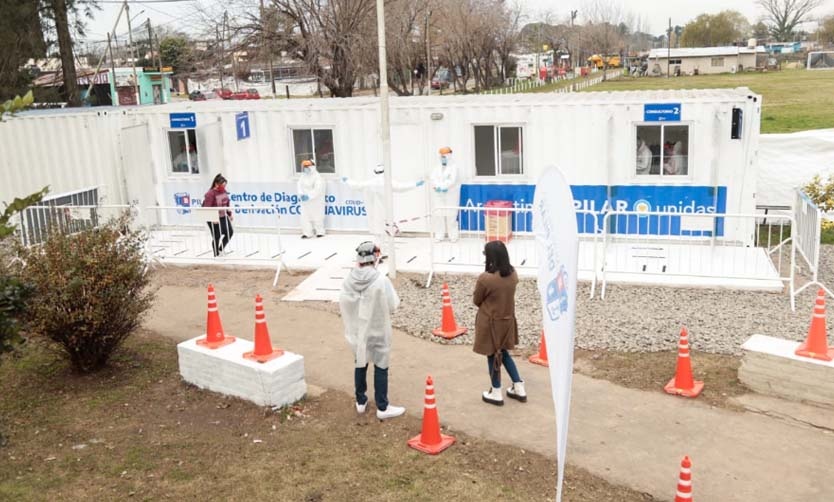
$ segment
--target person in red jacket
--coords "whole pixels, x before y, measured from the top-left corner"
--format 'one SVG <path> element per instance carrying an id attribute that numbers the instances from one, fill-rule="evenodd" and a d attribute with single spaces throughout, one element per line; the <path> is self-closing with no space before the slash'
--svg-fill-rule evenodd
<path id="1" fill-rule="evenodd" d="M 208 225 L 213 237 L 212 246 L 215 258 L 224 249 L 231 239 L 233 234 L 233 230 L 231 222 L 233 217 L 232 211 L 226 210 L 220 210 L 218 221 L 207 221 Z M 230 207 L 230 199 L 226 189 L 227 180 L 221 174 L 217 174 L 214 179 L 211 188 L 205 193 L 201 207 Z"/>

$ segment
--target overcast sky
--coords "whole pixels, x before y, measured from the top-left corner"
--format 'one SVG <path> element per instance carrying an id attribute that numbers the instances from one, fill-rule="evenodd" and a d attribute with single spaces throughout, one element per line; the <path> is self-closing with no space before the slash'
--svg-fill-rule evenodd
<path id="1" fill-rule="evenodd" d="M 657 35 L 663 33 L 670 17 L 673 25 L 683 25 L 701 13 L 714 13 L 727 9 L 738 10 L 754 23 L 763 13 L 754 0 L 609 0 L 624 6 L 635 15 L 640 15 L 649 26 L 643 30 Z M 192 1 L 165 3 L 151 3 L 131 2 L 131 14 L 134 26 L 145 22 L 150 17 L 152 25 L 160 25 L 191 33 L 195 32 L 194 24 L 199 16 L 195 15 L 196 5 L 208 7 L 223 4 L 217 0 L 194 0 Z M 555 2 L 551 0 L 518 0 L 524 9 L 530 22 L 541 18 L 544 12 L 551 12 L 556 22 L 566 19 L 570 10 L 575 9 L 579 11 L 579 21 L 583 22 L 583 5 L 587 4 L 587 0 L 574 0 Z M 107 32 L 111 30 L 120 5 L 110 3 L 102 5 L 103 9 L 96 13 L 94 20 L 88 22 L 89 40 L 105 40 Z M 822 7 L 816 10 L 814 17 L 834 14 L 834 0 L 824 0 Z M 124 16 L 117 31 L 121 34 L 127 33 Z"/>

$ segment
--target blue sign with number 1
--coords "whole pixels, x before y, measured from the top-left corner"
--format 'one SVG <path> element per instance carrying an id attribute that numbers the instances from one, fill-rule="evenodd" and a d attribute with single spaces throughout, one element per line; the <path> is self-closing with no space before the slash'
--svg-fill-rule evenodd
<path id="1" fill-rule="evenodd" d="M 644 121 L 648 122 L 661 121 L 668 121 L 673 122 L 681 120 L 681 103 L 656 103 L 654 104 L 648 103 L 644 105 Z"/>
<path id="2" fill-rule="evenodd" d="M 240 112 L 235 115 L 235 122 L 236 128 L 237 140 L 243 140 L 248 138 L 251 136 L 251 132 L 249 119 L 248 112 Z"/>

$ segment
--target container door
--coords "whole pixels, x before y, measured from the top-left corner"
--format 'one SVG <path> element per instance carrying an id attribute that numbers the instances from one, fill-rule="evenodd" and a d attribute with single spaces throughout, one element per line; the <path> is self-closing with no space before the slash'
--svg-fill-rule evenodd
<path id="1" fill-rule="evenodd" d="M 147 124 L 140 124 L 121 129 L 121 150 L 122 170 L 125 181 L 128 203 L 137 205 L 141 208 L 158 205 L 156 190 L 156 181 L 150 147 L 151 143 Z M 151 225 L 156 223 L 156 212 L 140 211 L 140 223 L 144 225 Z"/>

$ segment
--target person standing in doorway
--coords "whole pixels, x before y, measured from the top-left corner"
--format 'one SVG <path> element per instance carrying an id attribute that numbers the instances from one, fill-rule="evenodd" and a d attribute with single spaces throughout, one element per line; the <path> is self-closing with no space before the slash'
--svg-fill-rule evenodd
<path id="1" fill-rule="evenodd" d="M 313 160 L 305 160 L 301 162 L 302 172 L 297 188 L 300 199 L 300 211 L 302 234 L 302 239 L 325 236 L 324 220 L 325 216 L 325 183 L 317 169 Z"/>
<path id="2" fill-rule="evenodd" d="M 490 390 L 483 392 L 482 400 L 487 403 L 500 406 L 504 404 L 501 386 L 501 367 L 503 364 L 513 383 L 507 390 L 507 397 L 523 402 L 528 401 L 523 381 L 513 360 L 508 351 L 513 349 L 518 342 L 517 325 L 515 314 L 515 292 L 519 277 L 511 264 L 506 246 L 500 241 L 491 241 L 484 246 L 485 270 L 478 278 L 473 295 L 473 302 L 478 308 L 475 324 L 475 338 L 473 351 L 487 357 L 491 386 Z"/>
<path id="3" fill-rule="evenodd" d="M 386 228 L 385 218 L 386 216 L 384 198 L 384 167 L 381 163 L 371 169 L 369 178 L 365 180 L 353 180 L 346 177 L 342 177 L 342 182 L 351 188 L 363 191 L 364 200 L 370 234 L 378 242 L 382 242 L 386 232 L 392 236 L 396 236 L 397 228 Z M 425 181 L 420 179 L 415 182 L 400 182 L 392 179 L 392 190 L 396 193 L 405 192 L 424 185 Z"/>
<path id="4" fill-rule="evenodd" d="M 458 211 L 454 209 L 437 209 L 441 208 L 456 207 L 460 204 L 459 197 L 459 188 L 457 167 L 452 159 L 452 149 L 448 147 L 439 148 L 440 162 L 433 170 L 431 176 L 434 227 L 434 237 L 437 242 L 442 241 L 447 235 L 451 242 L 456 242 L 458 238 L 458 226 L 457 217 Z"/>
<path id="5" fill-rule="evenodd" d="M 208 221 L 207 223 L 212 234 L 212 247 L 215 258 L 225 249 L 232 237 L 233 233 L 232 223 L 233 215 L 232 211 L 223 209 L 218 211 L 219 216 L 217 221 Z M 221 174 L 217 174 L 214 179 L 211 188 L 205 193 L 201 207 L 230 207 L 230 199 L 226 189 L 227 179 Z"/>
<path id="6" fill-rule="evenodd" d="M 397 417 L 405 413 L 405 408 L 388 404 L 388 379 L 389 359 L 393 333 L 391 321 L 391 315 L 399 305 L 400 300 L 390 280 L 377 270 L 381 255 L 380 249 L 374 242 L 366 241 L 357 246 L 356 266 L 343 282 L 340 298 L 340 310 L 345 329 L 345 336 L 354 356 L 355 406 L 358 414 L 365 414 L 368 399 L 366 395 L 367 387 L 367 371 L 369 362 L 374 364 L 374 395 L 377 408 L 376 415 L 380 420 Z"/>

